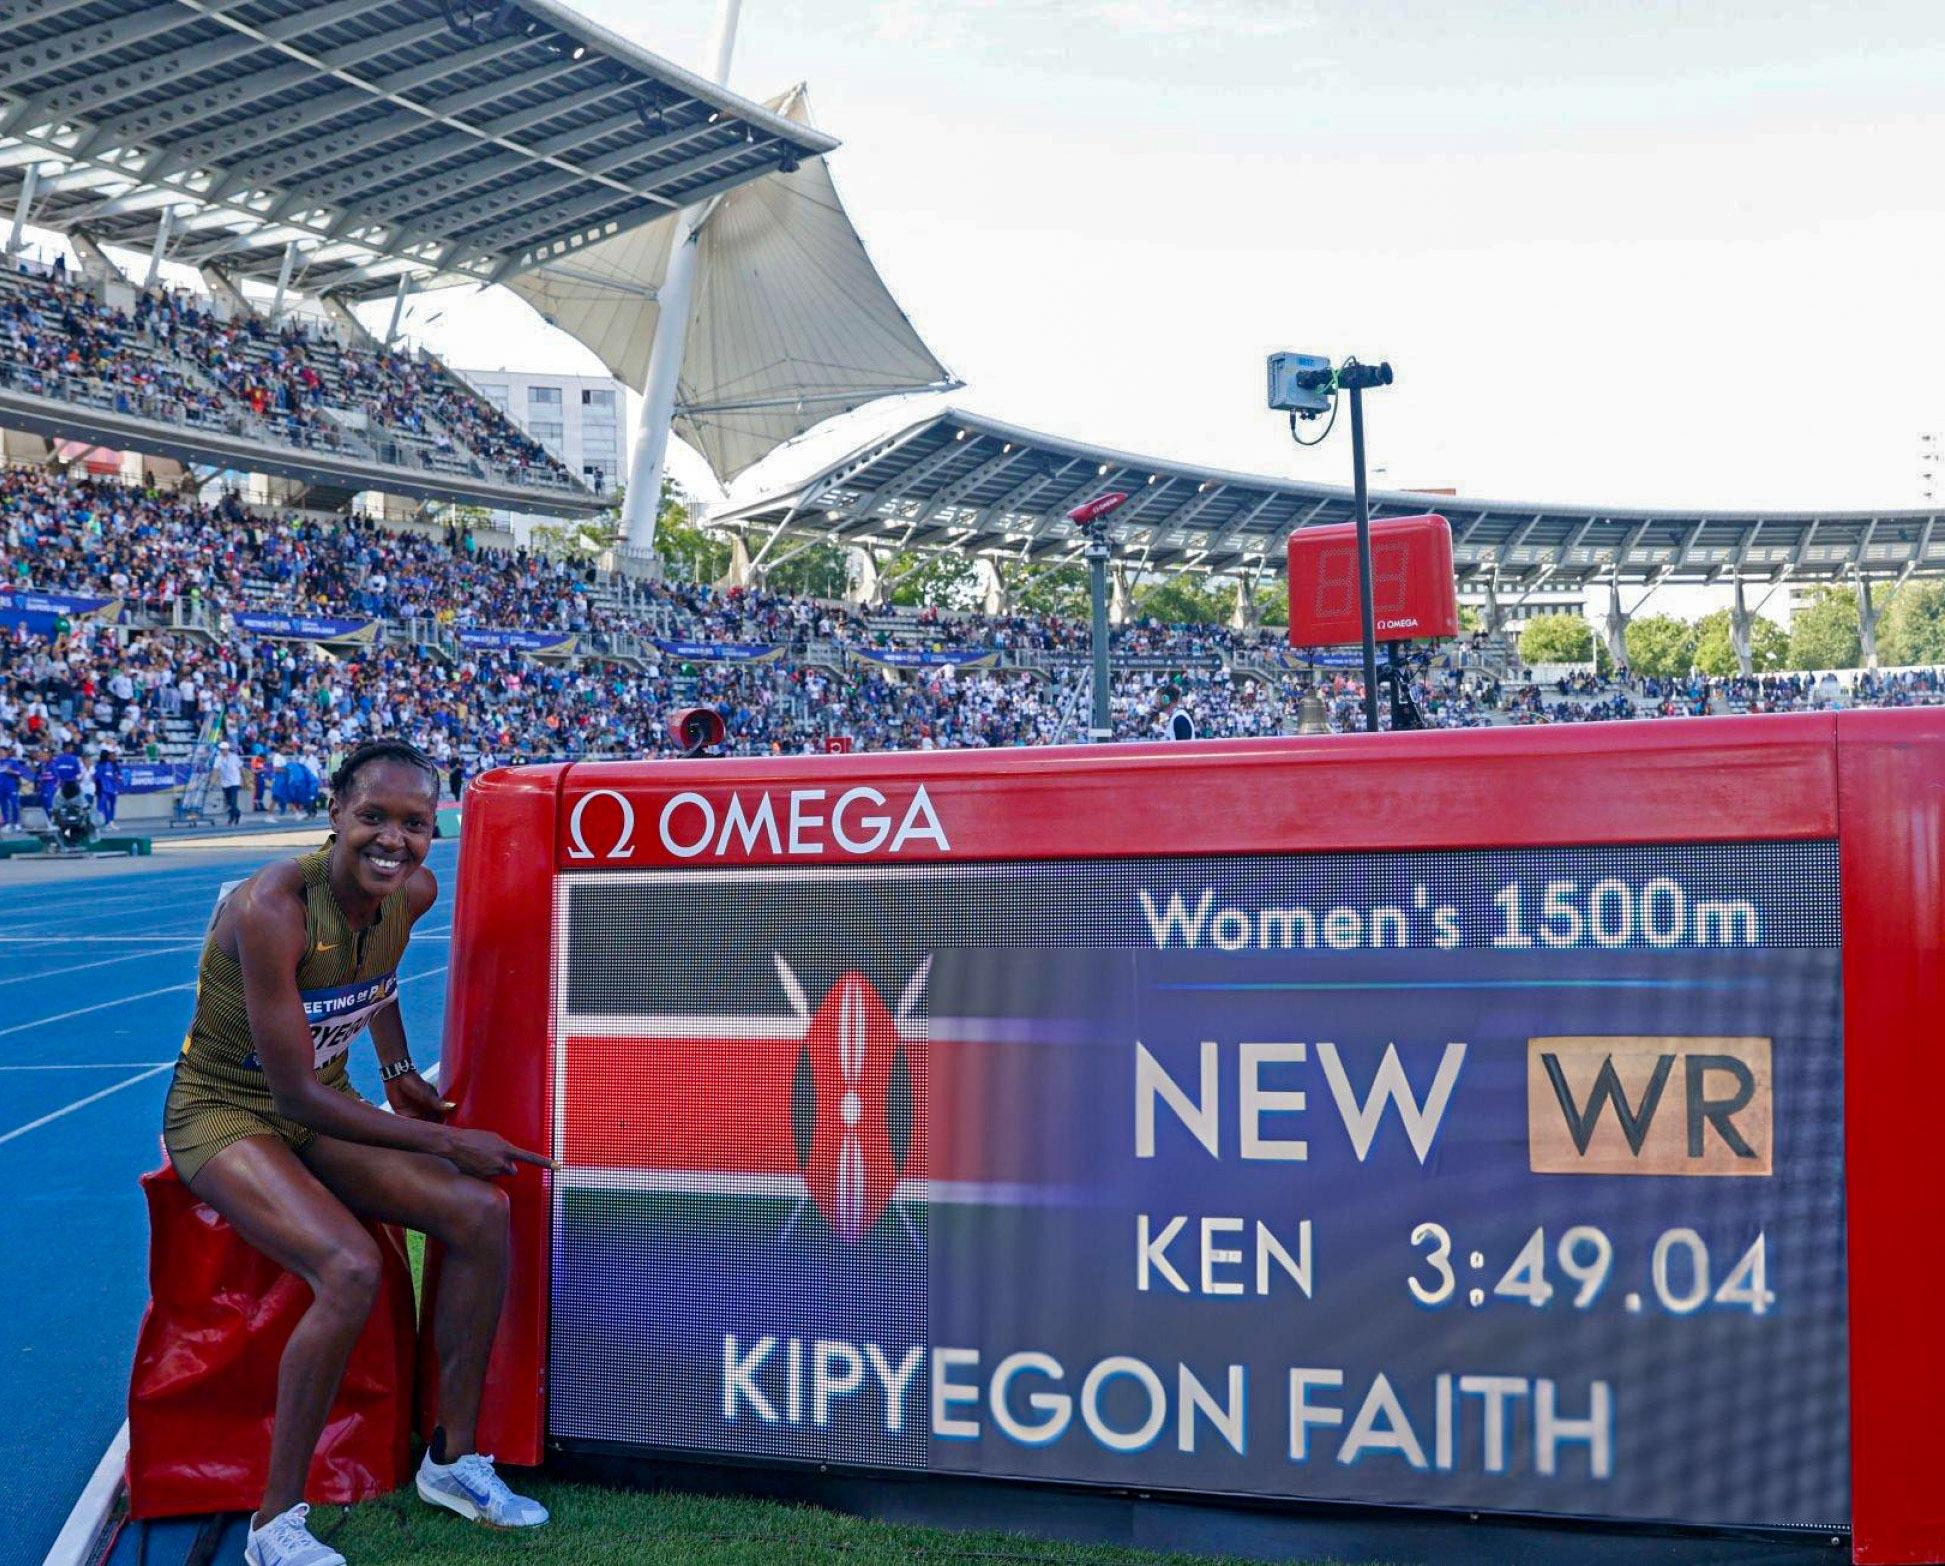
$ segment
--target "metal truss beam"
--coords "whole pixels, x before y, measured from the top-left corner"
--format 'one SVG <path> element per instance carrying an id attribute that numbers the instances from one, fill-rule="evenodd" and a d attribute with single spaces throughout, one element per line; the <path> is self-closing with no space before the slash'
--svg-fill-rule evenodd
<path id="1" fill-rule="evenodd" d="M 93 2 L 91 0 L 15 0 L 7 9 L 6 21 L 0 24 L 0 46 L 14 47 L 18 35 L 34 25 L 53 20 Z"/>
<path id="2" fill-rule="evenodd" d="M 1067 459 L 1054 468 L 1041 471 L 1031 476 L 993 502 L 979 509 L 967 524 L 974 530 L 970 537 L 975 540 L 991 525 L 1020 508 L 1040 489 L 1069 477 L 1074 466 L 1092 466 L 1075 459 Z"/>
<path id="3" fill-rule="evenodd" d="M 905 473 L 875 490 L 870 511 L 858 514 L 879 514 L 888 525 L 894 522 L 902 523 L 904 519 L 884 516 L 883 508 L 901 500 L 917 485 L 977 448 L 982 437 L 974 437 L 967 441 L 949 440 L 937 450 L 919 459 Z"/>
<path id="4" fill-rule="evenodd" d="M 95 67 L 119 51 L 203 23 L 209 14 L 170 1 L 130 13 L 108 22 L 69 31 L 36 45 L 32 50 L 33 64 L 16 48 L 11 61 L 0 69 L 0 87 L 15 88 L 58 70 L 63 71 L 79 66 Z M 8 122 L 40 123 L 71 95 L 85 103 L 84 87 L 101 84 L 100 71 L 92 70 L 71 84 L 51 87 L 27 99 L 21 111 Z M 246 0 L 223 0 L 229 6 L 241 5 Z"/>
<path id="5" fill-rule="evenodd" d="M 1236 546 L 1236 541 L 1243 537 L 1248 527 L 1280 498 L 1275 491 L 1265 493 L 1252 507 L 1240 512 L 1222 526 L 1212 538 L 1211 550 L 1223 549 L 1232 550 L 1239 558 L 1246 552 Z M 1268 544 L 1267 536 L 1252 535 L 1251 540 Z"/>
<path id="6" fill-rule="evenodd" d="M 1899 575 L 1900 582 L 1922 567 L 1931 544 L 1937 519 L 1933 516 L 1927 516 L 1921 528 L 1919 537 L 1915 543 L 1910 559 Z"/>
<path id="7" fill-rule="evenodd" d="M 531 228 L 531 222 L 500 221 L 481 228 L 483 220 L 503 217 L 554 197 L 563 181 L 561 169 L 552 167 L 534 177 L 483 196 L 423 212 L 417 220 L 424 227 L 453 234 L 469 244 L 497 250 L 511 231 Z M 592 179 L 606 187 L 546 214 L 551 221 L 573 223 L 581 214 L 592 214 L 612 205 L 617 194 L 673 210 L 690 204 L 690 197 L 675 198 L 662 193 L 666 183 L 735 162 L 754 150 L 750 144 L 739 141 L 730 146 L 639 177 L 651 180 L 647 184 L 594 175 L 568 164 L 564 168 L 576 182 Z"/>
<path id="8" fill-rule="evenodd" d="M 301 142 L 227 167 L 230 188 L 285 182 L 311 168 L 411 134 L 423 128 L 424 116 L 406 109 L 370 116 L 374 101 L 422 90 L 447 76 L 496 62 L 531 46 L 535 40 L 520 36 L 493 40 L 359 85 L 328 92 L 295 105 L 269 111 L 259 120 L 192 139 L 178 150 L 191 162 L 222 163 L 237 153 L 310 131 L 333 120 L 364 111 L 369 117 L 352 128 Z M 252 96 L 266 95 L 316 78 L 316 70 L 303 61 L 260 74 L 250 82 Z M 328 65 L 339 56 L 336 52 L 321 58 Z"/>
<path id="9" fill-rule="evenodd" d="M 944 509 L 957 503 L 959 499 L 992 477 L 1005 471 L 1031 455 L 1031 448 L 1024 445 L 1011 445 L 1009 450 L 1004 447 L 998 454 L 977 465 L 969 472 L 941 489 L 927 500 L 913 522 L 913 526 L 922 526 Z"/>
<path id="10" fill-rule="evenodd" d="M 1820 524 L 1820 519 L 1812 518 L 1809 523 L 1793 554 L 1787 570 L 1790 575 L 1797 574 L 1805 562 L 1814 543 Z"/>
<path id="11" fill-rule="evenodd" d="M 298 90 L 318 77 L 314 66 L 294 61 L 220 80 L 206 89 L 169 98 L 158 104 L 128 111 L 100 123 L 81 144 L 82 151 L 136 141 L 151 145 L 163 137 L 180 138 L 198 124 L 232 114 L 276 93 Z M 262 122 L 256 120 L 186 142 L 178 140 L 154 154 L 159 173 L 216 163 L 224 152 L 263 145 L 265 134 Z M 447 30 L 442 20 L 434 19 L 350 43 L 319 56 L 320 63 L 333 72 L 344 72 L 384 54 L 441 36 Z M 373 10 L 392 0 L 345 0 L 344 8 L 351 17 Z"/>
<path id="12" fill-rule="evenodd" d="M 1668 579 L 1685 566 L 1694 547 L 1707 525 L 1707 518 L 1696 520 L 1685 534 L 1674 558 L 1660 567 L 1654 579 L 1658 584 Z"/>

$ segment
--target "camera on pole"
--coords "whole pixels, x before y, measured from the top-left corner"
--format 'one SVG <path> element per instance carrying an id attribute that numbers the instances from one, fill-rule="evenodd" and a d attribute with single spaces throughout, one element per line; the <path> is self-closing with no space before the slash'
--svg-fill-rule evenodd
<path id="1" fill-rule="evenodd" d="M 1393 383 L 1393 372 L 1387 361 L 1368 366 L 1351 357 L 1334 370 L 1328 357 L 1282 352 L 1269 358 L 1269 406 L 1289 415 L 1293 439 L 1304 445 L 1319 444 L 1334 425 L 1337 392 L 1349 392 L 1351 412 L 1360 612 L 1364 679 L 1364 705 L 1367 729 L 1375 732 L 1379 728 L 1373 586 L 1364 440 L 1362 392 Z M 1298 422 L 1314 420 L 1328 412 L 1331 418 L 1320 435 L 1309 441 L 1298 435 Z"/>
<path id="2" fill-rule="evenodd" d="M 1090 578 L 1092 665 L 1093 688 L 1090 738 L 1098 743 L 1112 739 L 1112 722 L 1110 705 L 1107 609 L 1107 565 L 1113 552 L 1105 520 L 1128 500 L 1127 493 L 1108 490 L 1070 511 L 1068 517 L 1085 540 L 1084 558 L 1088 561 Z"/>

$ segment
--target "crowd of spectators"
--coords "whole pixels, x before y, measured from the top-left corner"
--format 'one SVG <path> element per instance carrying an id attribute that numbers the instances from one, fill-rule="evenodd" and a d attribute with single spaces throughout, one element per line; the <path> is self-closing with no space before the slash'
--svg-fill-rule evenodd
<path id="1" fill-rule="evenodd" d="M 520 483 L 572 484 L 564 465 L 429 355 L 345 345 L 331 328 L 290 316 L 275 324 L 254 313 L 226 319 L 205 296 L 157 287 L 137 292 L 131 312 L 106 303 L 93 282 L 70 275 L 63 257 L 51 269 L 19 262 L 0 294 L 0 355 L 27 388 L 65 396 L 59 377 L 98 382 L 122 409 L 202 422 L 244 409 L 280 440 L 304 446 L 345 447 L 349 430 L 408 437 L 458 458 L 470 453 Z"/>
<path id="2" fill-rule="evenodd" d="M 22 390 L 59 397 L 69 396 L 72 382 L 96 383 L 118 411 L 143 413 L 195 423 L 219 417 L 226 408 L 221 394 L 150 348 L 139 325 L 102 303 L 91 290 L 69 280 L 64 267 L 33 290 L 10 289 L 0 292 L 0 360 L 10 381 Z"/>
<path id="3" fill-rule="evenodd" d="M 722 712 L 734 754 L 796 753 L 840 741 L 860 749 L 1036 745 L 1084 735 L 1089 711 L 1085 626 L 1055 617 L 885 613 L 766 592 L 652 583 L 619 597 L 588 568 L 539 554 L 481 549 L 465 534 L 396 533 L 366 521 L 258 514 L 229 497 L 214 504 L 21 466 L 0 473 L 0 588 L 101 595 L 167 625 L 178 603 L 200 609 L 197 624 L 250 605 L 406 621 L 552 629 L 699 643 L 764 643 L 782 654 L 763 662 L 715 662 L 692 651 L 651 652 L 639 662 L 592 657 L 569 663 L 406 640 L 337 649 L 231 632 L 215 640 L 79 618 L 51 632 L 0 631 L 0 755 L 30 772 L 52 755 L 174 761 L 212 718 L 245 759 L 264 816 L 315 801 L 315 791 L 281 789 L 280 777 L 324 778 L 348 748 L 372 734 L 403 734 L 424 746 L 457 782 L 486 765 L 551 757 L 671 754 L 667 714 L 700 703 Z M 1945 700 L 1937 671 L 1860 675 L 1847 693 L 1829 676 L 1651 679 L 1576 674 L 1545 683 L 1492 672 L 1467 648 L 1421 663 L 1413 687 L 1427 721 L 1438 728 L 1813 709 L 1845 701 L 1893 706 Z M 1183 712 L 1202 736 L 1274 735 L 1296 728 L 1301 693 L 1314 688 L 1331 729 L 1361 727 L 1363 687 L 1357 672 L 1285 668 L 1247 633 L 1200 626 L 1122 626 L 1111 706 L 1117 738 L 1157 738 Z M 874 651 L 888 646 L 1009 652 L 999 667 L 891 669 L 835 650 Z"/>

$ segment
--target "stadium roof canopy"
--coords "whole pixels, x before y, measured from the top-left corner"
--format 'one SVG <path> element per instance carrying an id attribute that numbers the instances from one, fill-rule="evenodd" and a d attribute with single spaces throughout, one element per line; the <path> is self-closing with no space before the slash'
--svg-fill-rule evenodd
<path id="1" fill-rule="evenodd" d="M 817 159 L 739 188 L 706 208 L 699 229 L 697 267 L 674 417 L 676 431 L 703 455 L 718 478 L 727 483 L 784 443 L 827 419 L 882 397 L 959 386 L 924 343 L 877 271 L 838 195 L 827 160 Z M 509 286 L 547 320 L 588 346 L 618 378 L 639 390 L 645 383 L 677 221 L 666 217 L 514 277 Z M 794 125 L 810 124 L 806 90 L 799 85 L 767 105 Z"/>
<path id="2" fill-rule="evenodd" d="M 571 266 L 572 252 L 831 149 L 836 139 L 742 99 L 590 23 L 554 0 L 0 0 L 0 203 L 33 224 L 145 250 L 162 234 L 169 258 L 256 279 L 275 280 L 294 244 L 293 287 L 353 300 L 391 292 L 405 274 L 418 286 L 501 282 L 546 263 Z"/>
<path id="3" fill-rule="evenodd" d="M 1069 509 L 1106 490 L 1124 490 L 1131 498 L 1111 520 L 1121 561 L 1139 570 L 1278 573 L 1285 568 L 1284 544 L 1295 528 L 1354 520 L 1351 490 L 1189 466 L 1065 440 L 949 409 L 864 448 L 789 489 L 710 518 L 751 538 L 757 564 L 785 534 L 895 550 L 945 550 L 1042 563 L 1078 560 L 1082 541 L 1065 518 Z M 1379 491 L 1370 496 L 1373 517 L 1439 512 L 1452 523 L 1457 574 L 1462 588 L 1503 592 L 1614 580 L 1636 584 L 1803 581 L 1945 572 L 1945 511 L 1743 512 L 1546 505 Z"/>

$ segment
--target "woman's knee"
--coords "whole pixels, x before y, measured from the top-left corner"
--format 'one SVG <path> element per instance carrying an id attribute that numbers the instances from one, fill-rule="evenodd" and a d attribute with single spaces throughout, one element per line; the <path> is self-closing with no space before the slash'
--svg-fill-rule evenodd
<path id="1" fill-rule="evenodd" d="M 475 1253 L 490 1254 L 506 1250 L 509 1240 L 509 1200 L 505 1188 L 496 1183 L 469 1178 L 459 1182 L 455 1190 L 452 1232 L 447 1238 L 447 1244 Z"/>
<path id="2" fill-rule="evenodd" d="M 375 1300 L 381 1281 L 381 1260 L 377 1244 L 365 1230 L 356 1229 L 337 1241 L 330 1250 L 314 1264 L 313 1276 L 308 1280 L 319 1302 L 336 1311 L 362 1319 Z"/>

